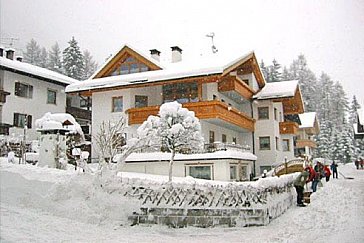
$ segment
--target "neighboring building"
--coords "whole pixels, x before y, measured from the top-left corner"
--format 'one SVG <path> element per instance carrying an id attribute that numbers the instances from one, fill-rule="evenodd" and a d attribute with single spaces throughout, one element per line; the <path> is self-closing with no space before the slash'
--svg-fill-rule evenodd
<path id="1" fill-rule="evenodd" d="M 1 52 L 5 55 L 0 56 L 0 95 L 1 99 L 0 108 L 0 130 L 2 135 L 10 135 L 16 138 L 23 138 L 25 130 L 26 132 L 26 141 L 37 139 L 39 135 L 36 131 L 34 124 L 35 120 L 41 118 L 46 112 L 59 113 L 65 113 L 67 96 L 65 92 L 65 87 L 70 84 L 76 82 L 76 80 L 55 72 L 23 62 L 21 57 L 17 57 L 14 61 L 14 50 L 9 49 Z M 88 124 L 91 118 L 89 110 L 88 115 Z M 74 106 L 73 110 L 81 110 Z M 25 125 L 28 129 L 23 129 Z M 84 117 L 87 119 L 87 115 Z"/>
<path id="2" fill-rule="evenodd" d="M 295 159 L 294 149 L 295 151 L 295 142 L 298 135 L 300 120 L 298 115 L 304 112 L 303 102 L 298 82 L 299 81 L 293 80 L 291 81 L 287 81 L 267 83 L 264 88 L 253 97 L 255 98 L 253 113 L 256 120 L 255 133 L 255 155 L 258 157 L 257 162 L 257 166 L 259 169 L 259 173 L 263 173 L 264 170 L 269 170 L 273 167 L 287 160 Z"/>
<path id="3" fill-rule="evenodd" d="M 191 61 L 182 60 L 182 50 L 178 47 L 172 47 L 171 63 L 163 63 L 159 62 L 161 54 L 158 50 L 151 50 L 151 57 L 145 55 L 126 45 L 113 56 L 88 80 L 67 86 L 66 93 L 92 97 L 92 134 L 96 135 L 102 122 L 106 120 L 114 120 L 125 114 L 129 126 L 125 136 L 129 138 L 135 136 L 136 130 L 149 115 L 157 115 L 161 104 L 171 101 L 177 101 L 190 110 L 194 111 L 196 116 L 200 119 L 202 132 L 205 142 L 206 153 L 202 155 L 177 155 L 174 176 L 186 176 L 190 175 L 194 177 L 221 180 L 246 180 L 260 170 L 255 163 L 256 154 L 259 144 L 256 140 L 260 135 L 268 136 L 258 132 L 258 128 L 265 127 L 256 123 L 258 107 L 268 106 L 273 113 L 273 108 L 277 108 L 277 115 L 281 116 L 280 121 L 267 123 L 268 129 L 276 126 L 274 137 L 278 137 L 280 142 L 285 135 L 290 138 L 291 147 L 290 156 L 293 156 L 293 135 L 286 133 L 280 137 L 280 122 L 285 126 L 283 115 L 303 113 L 302 101 L 296 81 L 292 87 L 294 93 L 279 97 L 257 98 L 257 102 L 253 102 L 253 96 L 258 93 L 267 85 L 262 74 L 253 51 L 237 58 L 224 58 L 219 54 L 214 54 Z M 126 160 L 126 170 L 158 174 L 168 174 L 166 159 L 145 154 L 133 154 Z M 285 156 L 280 154 L 274 161 L 268 160 L 262 166 L 273 164 Z M 97 155 L 96 146 L 93 146 L 93 155 Z"/>
<path id="4" fill-rule="evenodd" d="M 307 113 L 299 114 L 301 124 L 299 127 L 299 134 L 297 138 L 296 143 L 295 155 L 299 157 L 306 157 L 310 160 L 313 156 L 314 151 L 317 147 L 317 145 L 314 140 L 314 136 L 319 134 L 320 129 L 319 126 L 318 118 L 316 112 L 309 112 Z"/>
<path id="5" fill-rule="evenodd" d="M 354 138 L 357 139 L 363 139 L 364 137 L 364 109 L 358 109 L 357 112 L 357 122 L 353 125 L 354 127 Z"/>

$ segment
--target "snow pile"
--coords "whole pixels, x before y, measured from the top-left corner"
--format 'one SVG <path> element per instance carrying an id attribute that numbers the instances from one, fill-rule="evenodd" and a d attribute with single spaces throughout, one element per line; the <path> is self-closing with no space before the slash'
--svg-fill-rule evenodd
<path id="1" fill-rule="evenodd" d="M 0 165 L 1 207 L 1 241 L 8 242 L 149 242 L 291 242 L 317 242 L 321 243 L 328 242 L 341 243 L 364 242 L 364 203 L 363 199 L 364 189 L 364 170 L 356 170 L 354 164 L 340 165 L 337 169 L 346 176 L 356 178 L 352 180 L 345 179 L 339 175 L 339 179 L 331 180 L 318 189 L 311 197 L 311 204 L 304 208 L 298 207 L 292 207 L 265 227 L 231 228 L 222 228 L 218 227 L 205 229 L 191 227 L 180 229 L 171 229 L 165 226 L 139 226 L 129 227 L 119 220 L 125 209 L 134 210 L 134 200 L 122 201 L 121 196 L 116 193 L 105 193 L 101 187 L 100 181 L 94 180 L 92 176 L 78 172 L 36 167 L 31 165 L 20 165 L 7 163 L 5 159 Z M 127 178 L 140 180 L 144 178 L 168 181 L 167 176 L 163 179 L 157 176 L 133 173 L 122 173 L 121 179 Z M 203 183 L 192 178 L 173 178 L 175 183 Z M 263 186 L 272 183 L 273 178 L 265 178 L 258 181 L 257 185 Z"/>

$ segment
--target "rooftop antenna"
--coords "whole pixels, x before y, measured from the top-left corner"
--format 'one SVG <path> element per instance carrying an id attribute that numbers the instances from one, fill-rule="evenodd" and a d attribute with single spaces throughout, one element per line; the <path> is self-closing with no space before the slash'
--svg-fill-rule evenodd
<path id="1" fill-rule="evenodd" d="M 211 48 L 213 53 L 217 53 L 218 51 L 218 50 L 214 44 L 214 39 L 213 41 L 215 34 L 214 32 L 209 32 L 211 33 L 206 34 L 206 38 L 207 37 L 211 38 L 212 44 Z"/>

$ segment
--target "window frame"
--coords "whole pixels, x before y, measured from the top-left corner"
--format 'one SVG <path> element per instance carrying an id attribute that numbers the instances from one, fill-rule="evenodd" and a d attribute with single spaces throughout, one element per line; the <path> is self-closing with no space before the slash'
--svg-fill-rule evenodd
<path id="1" fill-rule="evenodd" d="M 135 108 L 139 108 L 148 107 L 149 99 L 148 101 L 148 96 L 146 95 L 135 95 L 134 100 L 134 106 Z M 146 100 L 146 104 L 141 106 L 139 105 L 137 105 L 137 97 L 138 99 L 140 98 L 144 98 Z M 138 101 L 138 103 L 142 103 L 140 102 Z"/>
<path id="2" fill-rule="evenodd" d="M 124 107 L 123 100 L 123 96 L 115 96 L 113 97 L 112 98 L 112 112 L 123 112 L 124 108 L 123 105 Z M 117 110 L 117 108 L 116 110 L 117 106 L 115 106 L 115 101 L 119 99 L 121 99 L 121 110 Z"/>
<path id="3" fill-rule="evenodd" d="M 47 89 L 47 104 L 57 105 L 57 91 L 52 89 Z M 49 102 L 49 93 L 52 92 L 54 93 L 54 102 Z"/>
<path id="4" fill-rule="evenodd" d="M 263 137 L 259 137 L 259 150 L 271 150 L 271 145 L 270 136 L 261 136 Z M 268 139 L 269 142 L 267 143 L 268 145 L 266 148 L 261 145 L 263 145 L 262 140 L 264 139 Z"/>
<path id="5" fill-rule="evenodd" d="M 14 95 L 18 97 L 26 98 L 31 99 L 33 98 L 33 91 L 34 89 L 32 85 L 18 81 L 17 82 L 16 80 L 14 89 L 15 87 Z M 26 94 L 24 96 L 19 93 L 21 86 L 25 87 L 26 89 Z"/>
<path id="6" fill-rule="evenodd" d="M 268 117 L 270 117 L 269 112 L 269 107 L 267 106 L 263 106 L 265 107 L 258 107 L 258 120 L 267 120 L 271 119 Z M 266 113 L 262 113 L 263 110 L 267 109 L 265 110 L 267 110 Z M 266 116 L 264 115 L 262 114 L 266 114 Z"/>
<path id="7" fill-rule="evenodd" d="M 213 164 L 189 164 L 187 165 L 186 166 L 186 176 L 190 176 L 197 179 L 213 180 Z M 201 167 L 209 168 L 208 173 L 209 178 L 202 177 L 200 176 L 192 175 L 191 170 L 191 168 L 195 168 L 194 169 L 198 168 Z"/>
<path id="8" fill-rule="evenodd" d="M 25 122 L 25 118 L 26 116 L 26 120 L 27 128 L 31 129 L 32 127 L 32 115 L 20 113 L 15 112 L 14 114 L 13 112 L 13 126 L 19 128 L 24 128 Z"/>
<path id="9" fill-rule="evenodd" d="M 291 151 L 290 144 L 290 139 L 282 139 L 282 151 L 287 152 Z M 284 145 L 287 144 L 287 146 Z M 287 149 L 287 150 L 285 149 L 286 147 Z"/>

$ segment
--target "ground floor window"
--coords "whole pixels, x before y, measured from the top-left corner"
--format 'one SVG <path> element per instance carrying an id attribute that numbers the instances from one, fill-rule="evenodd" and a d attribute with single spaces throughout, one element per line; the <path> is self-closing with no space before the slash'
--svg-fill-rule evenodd
<path id="1" fill-rule="evenodd" d="M 212 165 L 189 165 L 187 168 L 187 174 L 192 177 L 194 178 L 211 180 L 212 178 Z"/>
<path id="2" fill-rule="evenodd" d="M 260 166 L 260 174 L 263 174 L 264 170 L 268 171 L 267 172 L 271 170 L 272 168 L 272 166 Z"/>
<path id="3" fill-rule="evenodd" d="M 230 164 L 230 180 L 233 181 L 244 181 L 249 179 L 247 173 L 247 167 L 246 165 L 236 164 Z"/>
<path id="4" fill-rule="evenodd" d="M 283 151 L 290 151 L 290 143 L 289 139 L 283 139 L 282 141 L 282 145 Z"/>

